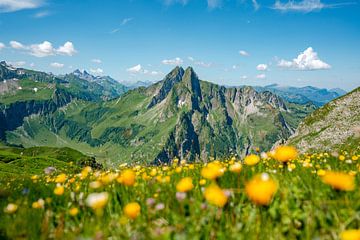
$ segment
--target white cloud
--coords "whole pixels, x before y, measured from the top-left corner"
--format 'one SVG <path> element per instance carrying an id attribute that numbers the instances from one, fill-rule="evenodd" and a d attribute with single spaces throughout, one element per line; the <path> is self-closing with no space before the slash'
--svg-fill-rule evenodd
<path id="1" fill-rule="evenodd" d="M 155 76 L 163 74 L 162 72 L 156 71 L 151 71 L 149 74 L 153 76 Z"/>
<path id="2" fill-rule="evenodd" d="M 287 2 L 283 2 L 279 0 L 276 0 L 276 1 L 272 8 L 283 12 L 293 11 L 294 12 L 304 12 L 306 13 L 314 11 L 319 11 L 326 8 L 332 8 L 339 7 L 345 5 L 350 5 L 355 3 L 353 2 L 347 2 L 331 4 L 326 4 L 321 2 L 321 0 L 308 0 L 296 1 L 290 0 Z"/>
<path id="3" fill-rule="evenodd" d="M 67 41 L 64 45 L 59 47 L 57 50 L 58 53 L 62 55 L 74 56 L 73 55 L 78 51 L 76 51 L 72 42 Z"/>
<path id="4" fill-rule="evenodd" d="M 259 71 L 264 71 L 268 70 L 268 65 L 266 64 L 261 64 L 257 65 L 256 69 Z"/>
<path id="5" fill-rule="evenodd" d="M 278 66 L 284 68 L 288 68 L 298 70 L 318 70 L 327 69 L 331 68 L 331 66 L 325 62 L 324 62 L 318 58 L 318 54 L 314 51 L 312 47 L 308 47 L 305 51 L 301 53 L 295 58 L 291 61 L 289 61 L 282 59 L 278 62 Z"/>
<path id="6" fill-rule="evenodd" d="M 12 12 L 21 10 L 26 9 L 32 9 L 37 8 L 43 5 L 45 1 L 41 0 L 0 0 L 0 12 Z"/>
<path id="7" fill-rule="evenodd" d="M 77 52 L 74 47 L 73 43 L 68 41 L 62 46 L 61 46 L 57 49 L 54 48 L 51 42 L 47 41 L 45 41 L 39 44 L 32 44 L 29 46 L 23 45 L 22 43 L 15 41 L 10 41 L 10 46 L 14 49 L 19 50 L 23 50 L 32 55 L 36 57 L 45 57 L 55 55 L 63 55 L 72 56 Z"/>
<path id="8" fill-rule="evenodd" d="M 188 59 L 188 60 L 193 62 L 195 59 L 193 57 L 189 56 Z"/>
<path id="9" fill-rule="evenodd" d="M 43 11 L 39 12 L 33 15 L 34 18 L 42 18 L 50 15 L 50 12 L 48 11 Z"/>
<path id="10" fill-rule="evenodd" d="M 97 75 L 100 75 L 104 73 L 103 69 L 99 68 L 95 68 L 97 69 L 90 69 L 90 72 Z"/>
<path id="11" fill-rule="evenodd" d="M 244 80 L 248 78 L 246 75 L 244 75 L 239 78 Z"/>
<path id="12" fill-rule="evenodd" d="M 37 57 L 45 57 L 50 56 L 55 54 L 54 51 L 54 49 L 51 43 L 47 41 L 42 42 L 44 43 L 38 44 L 32 44 L 30 47 L 30 54 Z"/>
<path id="13" fill-rule="evenodd" d="M 142 72 L 142 66 L 139 64 L 135 66 L 127 69 L 126 71 L 133 74 L 140 73 Z"/>
<path id="14" fill-rule="evenodd" d="M 103 62 L 99 59 L 92 59 L 91 61 L 94 63 L 100 64 Z"/>
<path id="15" fill-rule="evenodd" d="M 177 57 L 174 59 L 170 59 L 166 60 L 166 59 L 162 61 L 162 64 L 167 65 L 180 65 L 184 62 L 183 61 L 181 58 Z"/>
<path id="16" fill-rule="evenodd" d="M 258 0 L 252 0 L 253 6 L 255 10 L 257 10 L 261 7 L 260 6 L 257 1 Z"/>
<path id="17" fill-rule="evenodd" d="M 241 56 L 249 56 L 249 53 L 244 50 L 240 50 L 239 53 Z"/>
<path id="18" fill-rule="evenodd" d="M 265 79 L 266 77 L 266 75 L 264 74 L 260 74 L 255 77 L 258 79 Z"/>
<path id="19" fill-rule="evenodd" d="M 5 48 L 5 44 L 1 42 L 0 43 L 0 50 L 4 48 Z"/>
<path id="20" fill-rule="evenodd" d="M 64 64 L 56 62 L 54 62 L 50 64 L 51 67 L 58 68 L 63 68 L 64 66 Z"/>
<path id="21" fill-rule="evenodd" d="M 127 24 L 128 23 L 134 19 L 132 18 L 126 18 L 122 20 L 121 24 L 122 26 Z"/>
<path id="22" fill-rule="evenodd" d="M 19 42 L 15 41 L 10 41 L 10 43 L 9 43 L 12 48 L 17 49 L 25 49 L 25 46 Z"/>

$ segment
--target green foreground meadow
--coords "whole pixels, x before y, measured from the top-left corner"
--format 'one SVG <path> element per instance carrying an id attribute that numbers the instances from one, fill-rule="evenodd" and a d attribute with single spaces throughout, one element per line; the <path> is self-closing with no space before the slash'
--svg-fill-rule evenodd
<path id="1" fill-rule="evenodd" d="M 217 160 L 209 159 L 209 163 L 188 163 L 174 159 L 171 164 L 160 166 L 121 165 L 115 170 L 98 169 L 89 167 L 75 168 L 73 161 L 68 161 L 63 169 L 48 167 L 37 174 L 1 175 L 0 187 L 0 239 L 360 239 L 360 213 L 360 154 L 359 149 L 334 153 L 315 153 L 296 156 L 293 148 L 279 148 L 274 152 L 248 156 L 244 159 L 233 158 Z"/>

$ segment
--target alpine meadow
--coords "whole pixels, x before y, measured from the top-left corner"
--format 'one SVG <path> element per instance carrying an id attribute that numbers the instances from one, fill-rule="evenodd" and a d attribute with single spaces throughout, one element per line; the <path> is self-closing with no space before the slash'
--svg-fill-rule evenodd
<path id="1" fill-rule="evenodd" d="M 360 240 L 360 1 L 300 0 L 124 0 L 120 1 L 0 0 L 0 239 L 87 239 L 102 240 L 125 239 L 191 239 L 208 240 L 223 239 L 266 240 L 271 239 Z"/>

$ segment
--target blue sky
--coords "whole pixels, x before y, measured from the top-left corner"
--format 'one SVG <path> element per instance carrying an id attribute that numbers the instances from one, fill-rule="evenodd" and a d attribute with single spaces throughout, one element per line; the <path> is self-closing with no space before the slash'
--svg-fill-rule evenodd
<path id="1" fill-rule="evenodd" d="M 310 85 L 329 88 L 339 87 L 349 90 L 360 85 L 360 0 L 339 1 L 311 0 L 290 1 L 286 0 L 111 0 L 86 0 L 82 1 L 66 0 L 0 0 L 0 59 L 10 62 L 14 65 L 60 74 L 70 72 L 77 68 L 90 70 L 95 74 L 108 75 L 122 81 L 159 80 L 177 64 L 185 67 L 191 65 L 202 79 L 225 85 L 263 85 L 274 83 L 285 85 L 301 86 Z"/>

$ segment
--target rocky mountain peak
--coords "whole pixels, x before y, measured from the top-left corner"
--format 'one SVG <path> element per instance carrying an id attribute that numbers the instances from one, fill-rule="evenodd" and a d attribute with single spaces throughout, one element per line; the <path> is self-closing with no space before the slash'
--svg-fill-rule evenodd
<path id="1" fill-rule="evenodd" d="M 148 107 L 149 108 L 153 107 L 155 105 L 165 99 L 168 94 L 176 83 L 182 81 L 185 72 L 183 68 L 178 66 L 177 66 L 168 74 L 165 77 L 160 83 L 161 83 L 160 87 L 156 93 L 153 97 Z"/>

